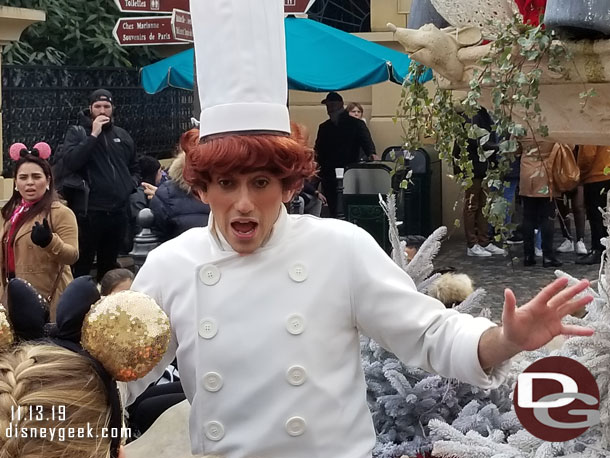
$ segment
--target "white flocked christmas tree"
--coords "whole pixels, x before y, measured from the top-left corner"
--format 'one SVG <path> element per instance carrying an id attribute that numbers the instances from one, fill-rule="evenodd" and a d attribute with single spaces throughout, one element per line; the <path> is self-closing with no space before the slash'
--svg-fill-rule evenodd
<path id="1" fill-rule="evenodd" d="M 565 456 L 588 458 L 610 457 L 610 417 L 608 392 L 610 379 L 610 264 L 606 255 L 610 250 L 610 237 L 604 241 L 606 248 L 597 285 L 586 291 L 596 298 L 587 308 L 588 314 L 582 319 L 567 317 L 565 321 L 590 327 L 596 331 L 593 337 L 575 337 L 567 339 L 557 351 L 545 350 L 523 353 L 515 357 L 511 371 L 505 383 L 495 390 L 484 390 L 468 384 L 430 374 L 420 369 L 407 367 L 393 355 L 368 338 L 361 337 L 362 362 L 368 386 L 367 397 L 378 436 L 373 455 L 378 458 L 416 457 L 428 454 L 440 458 L 497 458 L 526 457 L 541 458 Z M 518 374 L 536 360 L 550 354 L 570 357 L 586 366 L 596 379 L 600 390 L 600 424 L 590 428 L 577 439 L 560 443 L 544 442 L 525 431 L 519 422 L 512 406 L 512 395 Z M 425 292 L 434 279 L 432 262 L 440 247 L 441 240 L 447 232 L 445 227 L 438 228 L 425 242 L 411 262 L 407 263 L 396 225 L 394 196 L 390 195 L 382 204 L 389 220 L 394 261 L 410 274 L 420 291 Z M 476 315 L 490 316 L 489 310 L 481 307 L 485 292 L 479 288 L 465 301 L 456 307 L 459 311 Z M 610 194 L 607 209 L 604 215 L 605 226 L 610 228 Z M 572 284 L 578 281 L 564 272 L 556 271 L 556 276 L 567 276 Z"/>

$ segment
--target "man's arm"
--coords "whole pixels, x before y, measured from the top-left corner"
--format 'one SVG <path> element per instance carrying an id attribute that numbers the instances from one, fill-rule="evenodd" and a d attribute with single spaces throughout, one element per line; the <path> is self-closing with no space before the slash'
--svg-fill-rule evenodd
<path id="1" fill-rule="evenodd" d="M 97 141 L 97 137 L 91 135 L 87 136 L 83 128 L 79 126 L 70 126 L 67 131 L 64 140 L 62 150 L 62 154 L 65 167 L 72 172 L 76 172 L 82 169 L 87 163 Z"/>
<path id="2" fill-rule="evenodd" d="M 357 131 L 360 146 L 369 160 L 373 160 L 376 152 L 375 146 L 372 137 L 368 128 L 364 121 L 359 120 Z"/>
<path id="3" fill-rule="evenodd" d="M 593 334 L 593 330 L 578 326 L 563 325 L 562 320 L 565 316 L 581 308 L 593 300 L 591 295 L 578 296 L 590 285 L 586 279 L 568 288 L 568 278 L 560 278 L 548 285 L 529 302 L 517 309 L 516 304 L 516 298 L 510 289 L 505 289 L 505 300 L 502 318 L 503 326 L 488 329 L 481 336 L 478 346 L 478 354 L 480 365 L 485 371 L 499 365 L 522 351 L 530 351 L 535 350 L 545 345 L 558 335 L 570 335 L 589 336 Z"/>
<path id="4" fill-rule="evenodd" d="M 96 117 L 93 121 L 90 135 L 87 135 L 83 127 L 79 126 L 70 127 L 66 133 L 66 137 L 64 141 L 63 152 L 64 164 L 71 172 L 77 172 L 85 166 L 89 160 L 91 154 L 97 141 L 98 136 L 101 134 L 103 127 L 111 121 L 109 117 L 101 115 Z"/>

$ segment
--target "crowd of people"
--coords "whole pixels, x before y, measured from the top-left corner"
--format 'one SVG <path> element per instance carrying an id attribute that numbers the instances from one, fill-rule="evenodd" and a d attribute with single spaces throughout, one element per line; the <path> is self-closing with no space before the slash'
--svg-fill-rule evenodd
<path id="1" fill-rule="evenodd" d="M 560 267 L 563 263 L 557 258 L 557 253 L 577 252 L 576 264 L 600 264 L 603 250 L 602 239 L 608 235 L 603 223 L 600 208 L 605 207 L 607 193 L 610 188 L 610 176 L 606 172 L 610 163 L 610 146 L 602 146 L 557 144 L 541 139 L 537 140 L 522 138 L 514 161 L 510 169 L 502 178 L 507 185 L 503 192 L 508 205 L 505 222 L 517 226 L 507 243 L 512 244 L 523 244 L 523 264 L 527 267 L 536 265 L 536 258 L 542 258 L 543 267 Z M 493 154 L 481 158 L 477 140 L 468 140 L 466 151 L 468 161 L 472 166 L 472 185 L 465 190 L 463 217 L 468 256 L 481 257 L 506 254 L 504 250 L 490 242 L 494 232 L 483 213 L 490 193 L 484 181 L 489 168 L 497 167 L 497 154 L 500 142 L 493 129 L 493 121 L 485 109 L 481 108 L 470 122 L 490 132 L 489 141 L 482 147 Z M 586 249 L 585 234 L 585 213 L 590 227 L 590 250 Z M 554 243 L 557 221 L 564 239 L 556 249 Z M 461 151 L 456 144 L 453 154 L 456 159 L 460 157 Z M 456 160 L 456 173 L 463 172 L 460 161 Z M 574 220 L 575 234 L 571 228 L 571 220 Z"/>
<path id="2" fill-rule="evenodd" d="M 151 295 L 171 317 L 173 333 L 169 350 L 160 365 L 141 381 L 128 384 L 130 424 L 141 433 L 168 407 L 187 398 L 192 406 L 192 431 L 205 431 L 191 436 L 193 452 L 244 447 L 244 437 L 255 439 L 246 448 L 258 452 L 293 450 L 289 438 L 298 438 L 308 429 L 318 440 L 300 444 L 303 454 L 321 450 L 330 456 L 365 456 L 375 440 L 365 411 L 363 378 L 358 375 L 358 330 L 378 338 L 408 363 L 490 388 L 503 380 L 505 361 L 518 352 L 539 347 L 559 333 L 589 334 L 588 330 L 558 324 L 550 331 L 546 315 L 533 320 L 514 311 L 515 299 L 511 292 L 506 293 L 504 329 L 487 321 L 446 311 L 473 291 L 471 279 L 448 272 L 429 294 L 445 304 L 416 292 L 410 280 L 364 231 L 332 219 L 289 219 L 285 206 L 295 193 L 307 194 L 310 201 L 328 204 L 329 216 L 337 216 L 337 168 L 378 157 L 360 105 L 352 102 L 345 109 L 342 97 L 331 91 L 324 100 L 330 119 L 320 126 L 313 151 L 308 147 L 306 133 L 293 123 L 290 137 L 275 132 L 234 135 L 223 129 L 200 144 L 200 131 L 192 130 L 183 135 L 180 151 L 166 174 L 157 159 L 137 155 L 130 134 L 113 123 L 114 101 L 111 92 L 101 89 L 91 93 L 89 108 L 81 113 L 78 125 L 70 127 L 51 168 L 47 147 L 13 147 L 15 190 L 2 211 L 2 287 L 16 277 L 28 281 L 50 305 L 50 321 L 56 320 L 56 303 L 73 279 L 95 273 L 102 297 L 133 289 Z M 18 386 L 32 391 L 32 380 L 46 373 L 40 395 L 52 388 L 57 400 L 66 398 L 80 415 L 74 423 L 108 424 L 111 412 L 99 375 L 79 353 L 47 344 L 23 344 L 0 354 L 0 427 L 7 423 L 12 402 L 19 402 Z M 610 163 L 610 148 L 583 146 L 568 150 L 578 156 L 582 182 L 562 202 L 562 229 L 567 239 L 557 251 L 579 250 L 587 263 L 600 261 L 604 228 L 597 208 L 610 182 L 603 169 Z M 521 154 L 519 193 L 523 208 L 522 234 L 526 266 L 535 264 L 535 231 L 541 232 L 544 267 L 560 265 L 552 245 L 557 192 L 548 174 L 554 144 L 548 144 L 537 155 Z M 504 251 L 490 243 L 489 227 L 481 213 L 486 196 L 482 176 L 493 161 L 482 162 L 473 156 L 475 176 L 463 209 L 469 256 L 490 256 Z M 138 229 L 136 214 L 148 206 L 155 216 L 153 229 L 163 244 L 151 254 L 138 276 L 116 264 L 120 252 L 129 252 Z M 584 281 L 564 292 L 565 282 L 556 282 L 523 308 L 538 309 L 540 303 L 551 301 L 565 314 L 580 308 L 591 298 L 571 299 L 589 284 Z M 272 339 L 260 332 L 248 333 L 235 323 L 259 320 L 261 312 L 270 323 L 278 310 L 297 297 L 301 303 L 286 320 L 287 334 Z M 111 445 L 84 441 L 44 452 L 46 456 L 118 457 L 123 451 Z M 286 437 L 271 439 L 242 415 L 243 403 L 255 395 L 271 409 L 260 409 L 257 424 L 274 425 L 278 416 L 286 418 Z M 210 352 L 204 358 L 190 333 L 195 332 L 205 342 L 214 341 L 219 325 L 226 327 L 218 343 L 226 349 L 244 342 L 254 350 L 232 357 L 231 364 Z M 310 378 L 304 392 L 315 404 L 301 406 L 304 416 L 291 414 L 290 404 L 270 408 L 276 396 L 292 399 L 292 391 Z M 273 360 L 263 361 L 271 345 L 288 362 L 287 383 L 269 382 L 264 374 L 278 371 Z M 17 450 L 5 456 L 35 456 L 42 443 L 18 441 L 0 436 L 0 446 Z M 249 301 L 268 301 L 265 310 L 223 307 L 243 300 L 235 284 L 248 285 Z M 295 359 L 293 338 L 303 333 L 306 320 L 311 320 L 303 344 L 312 350 L 308 357 Z M 327 407 L 333 401 L 353 413 L 350 421 L 329 417 Z M 590 223 L 592 252 L 583 253 L 583 205 Z M 349 437 L 349 454 L 339 454 L 327 437 Z M 322 365 L 316 357 L 331 339 L 338 350 Z M 181 378 L 155 386 L 166 369 L 174 373 L 179 364 Z M 236 389 L 227 381 L 248 378 L 256 389 Z M 424 238 L 415 236 L 406 247 L 411 259 Z M 579 217 L 573 237 L 566 215 L 571 211 Z M 425 331 L 437 321 L 444 323 L 439 335 L 430 336 Z M 338 289 L 343 293 L 321 299 L 312 292 Z M 288 268 L 287 280 L 274 278 L 276 268 Z M 196 304 L 203 296 L 211 302 L 205 314 Z M 308 291 L 297 288 L 310 277 L 315 288 Z M 335 400 L 326 397 L 325 391 L 338 389 L 342 394 Z M 403 312 L 405 297 L 412 298 L 408 317 Z M 220 417 L 236 432 L 226 435 Z M 490 124 L 489 116 L 482 112 L 477 122 Z M 269 287 L 279 294 L 269 303 Z M 212 289 L 221 279 L 220 262 L 224 287 Z M 453 357 L 465 363 L 461 368 L 452 363 Z M 187 231 L 210 224 L 207 231 Z M 247 282 L 254 277 L 261 289 Z M 63 378 L 62 371 L 79 376 Z M 365 279 L 382 278 L 374 285 Z M 320 168 L 316 177 L 314 155 Z M 197 271 L 197 286 L 191 281 Z"/>

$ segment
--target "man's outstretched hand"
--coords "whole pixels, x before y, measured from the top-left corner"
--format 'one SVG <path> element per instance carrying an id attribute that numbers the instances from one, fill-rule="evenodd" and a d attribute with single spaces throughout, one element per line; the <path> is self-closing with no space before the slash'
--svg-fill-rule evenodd
<path id="1" fill-rule="evenodd" d="M 509 289 L 505 289 L 505 299 L 501 327 L 491 328 L 482 335 L 479 344 L 479 358 L 482 368 L 488 369 L 499 364 L 520 352 L 535 350 L 545 345 L 558 335 L 568 335 L 589 336 L 593 334 L 593 330 L 585 327 L 563 324 L 562 319 L 569 314 L 581 308 L 593 300 L 592 295 L 585 295 L 579 298 L 574 297 L 587 289 L 590 281 L 582 280 L 575 285 L 567 288 L 568 278 L 560 278 L 549 284 L 529 302 L 522 306 L 517 308 L 515 294 Z"/>

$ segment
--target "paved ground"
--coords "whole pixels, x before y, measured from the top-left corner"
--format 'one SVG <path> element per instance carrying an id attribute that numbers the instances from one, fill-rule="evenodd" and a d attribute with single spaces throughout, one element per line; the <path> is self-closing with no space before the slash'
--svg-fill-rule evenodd
<path id="1" fill-rule="evenodd" d="M 492 310 L 494 320 L 499 322 L 503 303 L 503 294 L 504 288 L 509 287 L 514 291 L 519 305 L 523 304 L 531 298 L 543 287 L 556 278 L 554 274 L 554 268 L 542 268 L 542 258 L 537 258 L 538 264 L 532 267 L 523 267 L 523 245 L 511 245 L 510 250 L 511 256 L 502 256 L 498 255 L 482 258 L 466 256 L 466 246 L 462 237 L 451 236 L 453 230 L 449 229 L 449 237 L 443 244 L 441 250 L 434 263 L 436 268 L 451 266 L 471 277 L 476 287 L 486 288 L 489 306 Z M 574 253 L 563 254 L 558 252 L 557 256 L 564 264 L 560 269 L 578 278 L 584 278 L 592 280 L 598 279 L 599 265 L 587 266 L 574 264 L 578 255 Z M 558 238 L 555 242 L 556 248 L 562 240 Z"/>

